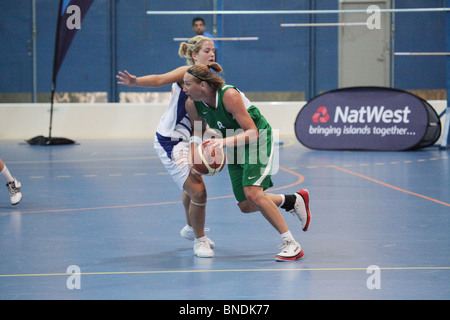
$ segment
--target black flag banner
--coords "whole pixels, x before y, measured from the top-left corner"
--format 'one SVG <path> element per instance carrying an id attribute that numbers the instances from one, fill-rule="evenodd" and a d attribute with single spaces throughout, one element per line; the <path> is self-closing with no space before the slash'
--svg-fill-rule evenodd
<path id="1" fill-rule="evenodd" d="M 26 141 L 32 145 L 49 145 L 74 144 L 74 141 L 66 138 L 56 138 L 52 137 L 53 108 L 54 100 L 54 96 L 56 88 L 56 81 L 58 73 L 66 55 L 77 32 L 81 27 L 81 23 L 88 11 L 94 0 L 60 0 L 56 30 L 56 35 L 52 82 L 51 97 L 50 120 L 49 133 L 49 137 L 38 136 Z"/>

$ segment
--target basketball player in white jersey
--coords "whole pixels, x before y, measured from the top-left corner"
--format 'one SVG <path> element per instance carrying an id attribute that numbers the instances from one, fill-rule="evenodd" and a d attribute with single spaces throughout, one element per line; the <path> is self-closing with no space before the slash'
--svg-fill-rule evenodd
<path id="1" fill-rule="evenodd" d="M 206 188 L 201 176 L 196 176 L 191 173 L 188 161 L 190 143 L 189 141 L 192 129 L 191 123 L 185 109 L 185 104 L 187 96 L 183 89 L 183 77 L 188 68 L 195 64 L 209 64 L 215 61 L 214 44 L 208 37 L 197 36 L 190 39 L 187 43 L 183 42 L 179 47 L 179 56 L 186 58 L 188 65 L 177 68 L 165 74 L 149 75 L 141 77 L 137 77 L 125 71 L 116 76 L 119 84 L 128 86 L 151 87 L 160 87 L 165 85 L 172 84 L 172 95 L 168 106 L 158 125 L 154 145 L 156 151 L 166 169 L 178 186 L 183 192 L 182 199 L 186 215 L 187 225 L 179 232 L 185 239 L 194 240 L 194 254 L 199 257 L 210 258 L 214 256 L 214 242 L 205 236 L 205 208 L 207 200 Z"/>

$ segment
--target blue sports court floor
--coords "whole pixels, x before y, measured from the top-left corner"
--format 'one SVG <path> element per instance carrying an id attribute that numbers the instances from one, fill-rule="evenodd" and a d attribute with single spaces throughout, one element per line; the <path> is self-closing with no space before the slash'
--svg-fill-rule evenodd
<path id="1" fill-rule="evenodd" d="M 279 150 L 280 171 L 273 177 L 275 185 L 271 192 L 292 193 L 301 188 L 308 188 L 311 196 L 312 221 L 308 232 L 301 231 L 298 221 L 287 212 L 285 217 L 292 232 L 304 249 L 304 259 L 289 263 L 275 262 L 274 257 L 281 238 L 259 213 L 244 215 L 237 208 L 226 171 L 214 177 L 205 177 L 208 191 L 207 225 L 211 230 L 206 234 L 216 242 L 215 259 L 194 258 L 191 243 L 178 235 L 185 222 L 180 192 L 165 171 L 154 151 L 152 140 L 79 141 L 81 145 L 45 147 L 22 144 L 18 141 L 0 141 L 0 155 L 14 175 L 22 182 L 23 200 L 17 207 L 10 206 L 6 187 L 0 188 L 0 299 L 112 299 L 211 300 L 390 299 L 450 299 L 450 177 L 449 150 L 440 150 L 436 147 L 410 152 L 353 152 L 315 151 L 304 148 L 294 139 L 285 138 Z"/>

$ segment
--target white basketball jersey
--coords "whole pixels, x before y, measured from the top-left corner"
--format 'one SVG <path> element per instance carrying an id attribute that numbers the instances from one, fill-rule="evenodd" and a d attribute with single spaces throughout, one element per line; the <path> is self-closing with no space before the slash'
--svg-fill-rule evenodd
<path id="1" fill-rule="evenodd" d="M 157 135 L 167 138 L 173 141 L 189 140 L 191 133 L 191 123 L 185 108 L 185 103 L 188 97 L 178 83 L 174 83 L 172 86 L 172 95 L 167 108 L 164 114 L 161 118 L 157 130 Z"/>

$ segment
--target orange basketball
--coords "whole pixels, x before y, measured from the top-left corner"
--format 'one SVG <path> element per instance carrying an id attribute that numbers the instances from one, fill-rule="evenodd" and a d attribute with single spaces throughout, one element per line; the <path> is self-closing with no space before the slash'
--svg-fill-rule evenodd
<path id="1" fill-rule="evenodd" d="M 226 160 L 226 156 L 222 148 L 213 148 L 209 146 L 210 140 L 208 140 L 199 145 L 195 152 L 193 156 L 193 166 L 195 170 L 202 174 L 209 175 L 214 175 L 220 172 L 223 168 L 225 164 Z"/>

